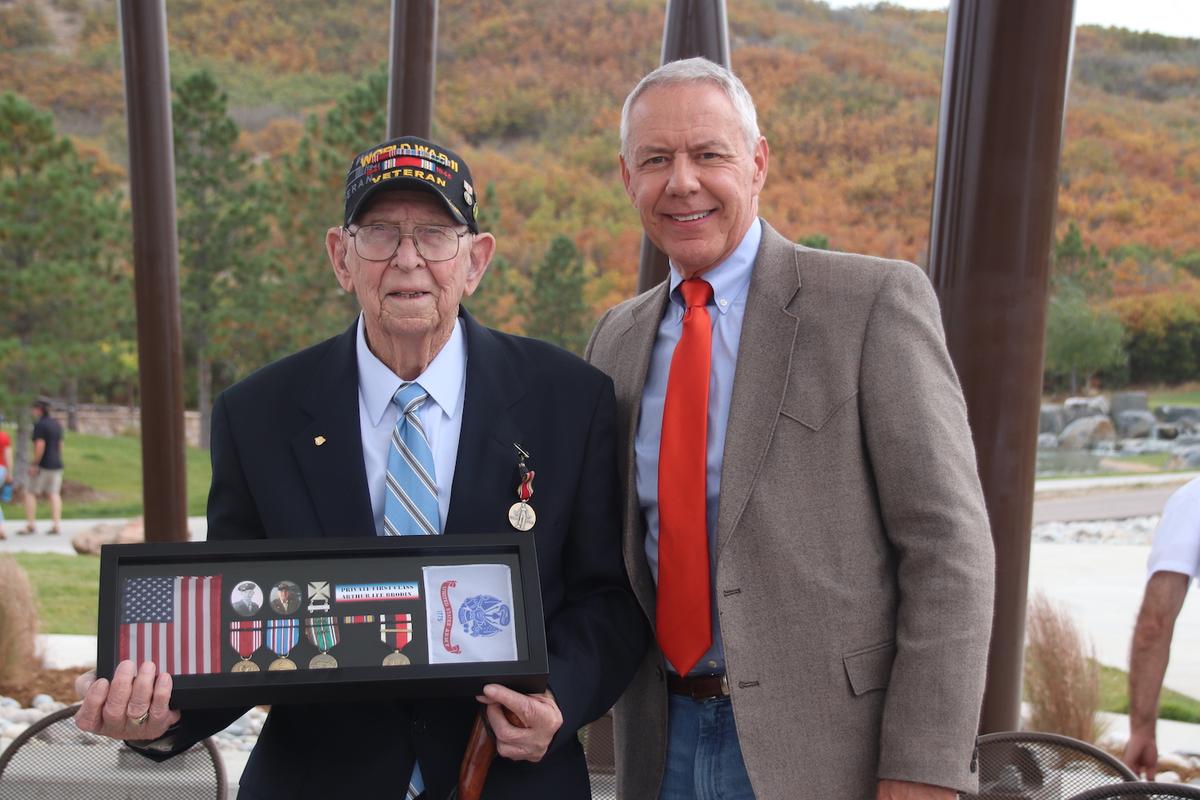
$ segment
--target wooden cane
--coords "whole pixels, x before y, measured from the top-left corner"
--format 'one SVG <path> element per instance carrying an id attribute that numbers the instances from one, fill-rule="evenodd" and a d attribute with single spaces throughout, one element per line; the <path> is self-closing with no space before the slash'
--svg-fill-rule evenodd
<path id="1" fill-rule="evenodd" d="M 458 785 L 447 800 L 479 800 L 483 795 L 483 784 L 487 782 L 488 771 L 496 757 L 496 737 L 487 721 L 487 706 L 479 706 L 479 712 L 475 716 L 475 724 L 471 726 L 471 735 L 467 737 L 467 748 L 463 755 L 462 763 L 458 769 Z M 515 714 L 503 706 L 499 709 L 504 712 L 504 717 L 511 724 L 521 728 L 526 727 Z"/>

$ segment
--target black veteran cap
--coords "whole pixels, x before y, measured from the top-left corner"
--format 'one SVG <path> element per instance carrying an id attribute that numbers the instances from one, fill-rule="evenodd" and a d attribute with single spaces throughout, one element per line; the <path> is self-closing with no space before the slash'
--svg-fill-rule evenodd
<path id="1" fill-rule="evenodd" d="M 414 136 L 405 136 L 371 147 L 355 157 L 347 173 L 346 183 L 344 225 L 350 225 L 369 198 L 380 191 L 416 189 L 431 192 L 438 197 L 455 220 L 477 233 L 477 198 L 468 166 L 458 155 L 449 149 Z"/>

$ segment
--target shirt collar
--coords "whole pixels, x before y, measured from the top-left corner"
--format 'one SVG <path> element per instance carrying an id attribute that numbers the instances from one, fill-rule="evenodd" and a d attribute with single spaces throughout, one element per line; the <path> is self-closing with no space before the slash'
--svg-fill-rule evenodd
<path id="1" fill-rule="evenodd" d="M 425 370 L 416 380 L 448 417 L 454 417 L 457 413 L 465 371 L 467 353 L 461 318 L 456 321 L 449 339 Z M 356 348 L 360 392 L 373 425 L 378 426 L 391 403 L 394 395 L 404 381 L 378 359 L 366 344 L 364 320 L 360 312 Z"/>
<path id="2" fill-rule="evenodd" d="M 720 313 L 724 314 L 731 310 L 735 301 L 744 293 L 749 283 L 753 266 L 762 237 L 761 221 L 756 217 L 736 249 L 720 264 L 704 273 L 701 277 L 713 287 L 713 302 Z M 675 265 L 670 264 L 670 298 L 682 308 L 683 302 L 677 287 L 683 280 Z"/>

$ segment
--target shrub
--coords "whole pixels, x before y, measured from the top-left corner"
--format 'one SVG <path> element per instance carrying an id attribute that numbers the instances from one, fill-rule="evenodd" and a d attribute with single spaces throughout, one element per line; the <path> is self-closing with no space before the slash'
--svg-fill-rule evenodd
<path id="1" fill-rule="evenodd" d="M 37 625 L 37 615 L 34 594 L 26 574 L 11 556 L 2 556 L 0 560 L 0 584 L 4 589 L 0 594 L 0 681 L 18 683 L 26 680 L 36 665 L 35 656 L 35 637 Z"/>
<path id="2" fill-rule="evenodd" d="M 1088 742 L 1096 742 L 1105 732 L 1105 725 L 1098 716 L 1100 701 L 1100 668 L 1094 657 L 1094 649 L 1065 609 L 1057 606 L 1039 592 L 1030 600 L 1027 617 L 1024 669 L 1025 693 L 1031 709 L 1028 727 L 1032 730 L 1062 734 Z"/>

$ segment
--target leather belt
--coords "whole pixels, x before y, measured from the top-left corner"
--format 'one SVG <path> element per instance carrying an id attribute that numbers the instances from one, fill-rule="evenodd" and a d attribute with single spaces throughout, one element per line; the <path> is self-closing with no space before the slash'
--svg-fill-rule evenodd
<path id="1" fill-rule="evenodd" d="M 694 676 L 686 677 L 668 673 L 667 678 L 668 688 L 670 692 L 690 697 L 695 700 L 700 700 L 725 697 L 730 696 L 729 682 L 726 674 L 703 676 Z"/>

